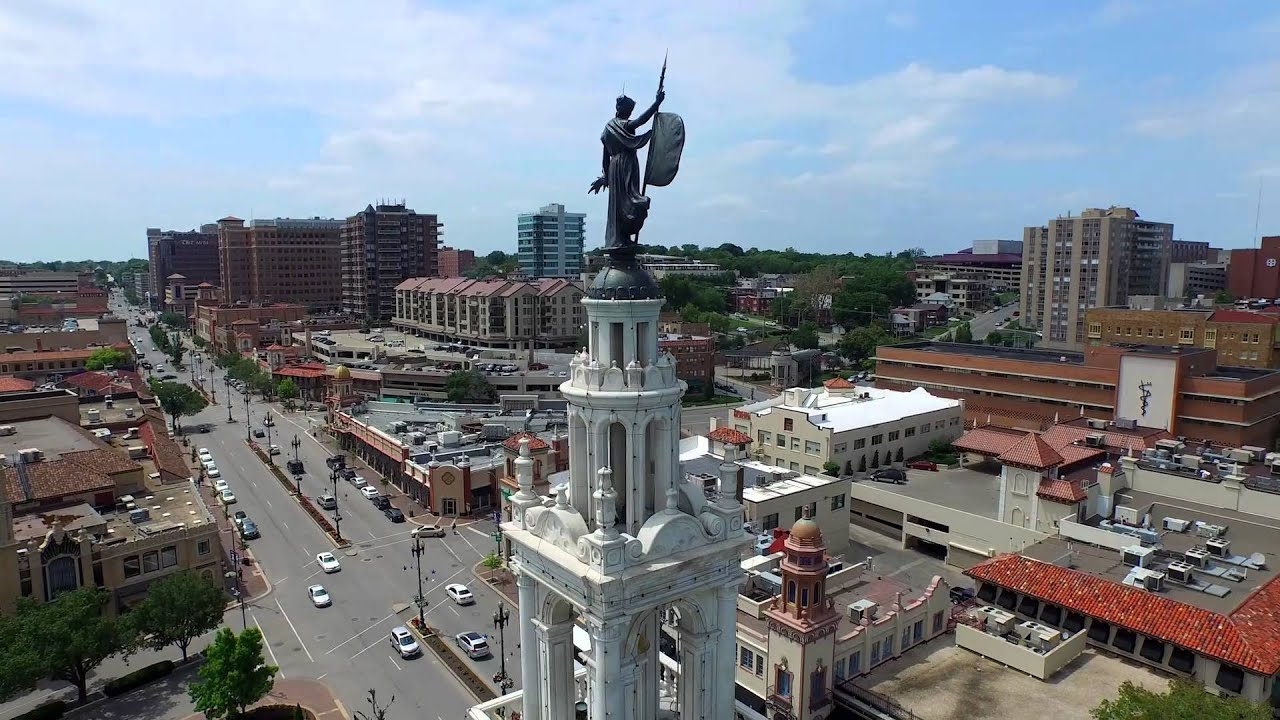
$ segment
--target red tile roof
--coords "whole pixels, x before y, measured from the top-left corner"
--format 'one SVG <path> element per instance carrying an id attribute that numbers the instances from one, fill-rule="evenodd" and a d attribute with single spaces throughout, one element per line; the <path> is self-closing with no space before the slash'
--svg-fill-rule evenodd
<path id="1" fill-rule="evenodd" d="M 0 393 L 9 392 L 20 392 L 34 389 L 34 382 L 27 380 L 10 376 L 0 376 Z"/>
<path id="2" fill-rule="evenodd" d="M 110 390 L 117 392 L 131 392 L 135 389 L 132 385 L 127 383 L 128 378 L 118 378 L 104 371 L 87 371 L 66 378 L 59 384 L 73 388 L 93 392 L 97 394 L 106 394 Z"/>
<path id="3" fill-rule="evenodd" d="M 1041 480 L 1036 495 L 1041 498 L 1069 504 L 1081 502 L 1087 498 L 1087 492 L 1079 480 L 1069 480 L 1058 478 L 1052 479 L 1046 478 Z"/>
<path id="4" fill-rule="evenodd" d="M 187 456 L 183 454 L 182 448 L 169 436 L 163 411 L 155 408 L 149 408 L 144 411 L 147 420 L 140 427 L 140 436 L 149 451 L 153 462 L 160 474 L 170 476 L 162 479 L 162 483 L 191 477 L 191 470 L 187 463 Z"/>
<path id="5" fill-rule="evenodd" d="M 706 437 L 714 441 L 735 445 L 742 445 L 752 443 L 751 437 L 745 433 L 731 428 L 722 426 L 708 433 Z"/>
<path id="6" fill-rule="evenodd" d="M 1249 597 L 1230 615 L 1224 615 L 1173 600 L 1167 597 L 1067 568 L 1014 554 L 1007 554 L 975 565 L 964 573 L 974 579 L 1019 592 L 1082 614 L 1162 640 L 1266 676 L 1280 672 L 1280 583 L 1273 579 Z"/>
<path id="7" fill-rule="evenodd" d="M 521 439 L 527 438 L 529 442 L 529 447 L 530 451 L 540 450 L 549 448 L 548 444 L 534 433 L 526 431 L 522 431 L 513 435 L 503 442 L 504 448 L 514 451 L 519 451 L 520 443 Z"/>
<path id="8" fill-rule="evenodd" d="M 1255 312 L 1240 310 L 1217 310 L 1209 317 L 1209 321 L 1214 322 L 1237 323 L 1245 323 L 1274 325 L 1280 322 L 1280 318 L 1270 316 Z"/>
<path id="9" fill-rule="evenodd" d="M 842 377 L 837 377 L 826 381 L 822 384 L 828 389 L 851 389 L 857 386 Z"/>
<path id="10" fill-rule="evenodd" d="M 993 426 L 986 426 L 972 429 L 953 442 L 953 447 L 960 451 L 995 457 L 1001 455 L 1013 447 L 1025 436 L 1025 432 Z"/>
<path id="11" fill-rule="evenodd" d="M 265 351 L 283 351 L 287 349 L 286 347 L 281 345 L 277 343 L 273 343 L 273 344 L 267 347 Z"/>
<path id="12" fill-rule="evenodd" d="M 319 378 L 326 376 L 326 370 L 322 368 L 318 368 L 291 366 L 286 366 L 272 372 L 275 375 L 285 377 L 310 378 Z"/>
<path id="13" fill-rule="evenodd" d="M 1062 464 L 1063 460 L 1062 456 L 1045 442 L 1035 433 L 1027 433 L 1023 438 L 997 458 L 1001 463 L 1036 470 L 1044 470 Z"/>
<path id="14" fill-rule="evenodd" d="M 1174 437 L 1169 433 L 1164 431 L 1153 432 L 1149 429 L 1138 428 L 1134 433 L 1121 432 L 1113 428 L 1101 430 L 1066 424 L 1058 424 L 1047 429 L 1041 436 L 1049 445 L 1059 450 L 1073 443 L 1082 442 L 1088 435 L 1103 434 L 1103 446 L 1114 451 L 1127 452 L 1131 445 L 1134 452 L 1139 454 L 1144 450 L 1153 448 L 1158 440 Z"/>

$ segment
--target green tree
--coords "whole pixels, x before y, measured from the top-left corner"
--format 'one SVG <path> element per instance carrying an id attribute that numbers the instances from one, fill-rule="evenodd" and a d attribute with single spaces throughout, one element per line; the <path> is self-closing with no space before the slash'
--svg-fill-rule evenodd
<path id="1" fill-rule="evenodd" d="M 813 349 L 819 347 L 819 338 L 816 325 L 810 321 L 805 321 L 795 330 L 790 335 L 790 342 L 802 349 Z"/>
<path id="2" fill-rule="evenodd" d="M 966 322 L 959 325 L 954 331 L 954 341 L 958 343 L 973 343 L 973 337 L 970 323 Z"/>
<path id="3" fill-rule="evenodd" d="M 187 659 L 189 646 L 197 638 L 221 625 L 227 599 L 223 591 L 214 583 L 191 572 L 181 572 L 169 576 L 151 585 L 146 599 L 129 614 L 128 618 L 131 629 L 137 633 L 139 645 L 154 650 L 160 650 L 174 644 L 181 650 L 183 661 Z"/>
<path id="4" fill-rule="evenodd" d="M 837 462 L 831 461 L 826 461 L 823 466 L 823 470 L 824 474 L 835 477 L 839 476 L 841 467 Z"/>
<path id="5" fill-rule="evenodd" d="M 198 671 L 200 680 L 191 684 L 188 691 L 197 711 L 202 712 L 211 720 L 241 717 L 249 706 L 266 695 L 272 689 L 278 668 L 266 663 L 262 655 L 263 639 L 259 629 L 249 628 L 238 635 L 228 628 L 222 628 L 205 653 L 205 661 Z"/>
<path id="6" fill-rule="evenodd" d="M 282 400 L 287 402 L 296 399 L 299 395 L 299 390 L 296 383 L 290 378 L 286 378 L 277 384 L 276 389 L 276 395 Z"/>
<path id="7" fill-rule="evenodd" d="M 1235 298 L 1233 294 L 1226 290 L 1222 290 L 1217 292 L 1214 299 L 1215 304 L 1231 304 L 1235 302 Z"/>
<path id="8" fill-rule="evenodd" d="M 252 377 L 251 384 L 254 390 L 261 394 L 264 399 L 269 399 L 276 390 L 276 385 L 271 374 L 267 372 L 255 368 L 255 373 Z"/>
<path id="9" fill-rule="evenodd" d="M 881 345 L 888 344 L 894 341 L 892 335 L 879 325 L 867 325 L 849 330 L 840 338 L 838 346 L 840 354 L 852 362 L 858 363 L 875 356 L 876 348 Z"/>
<path id="10" fill-rule="evenodd" d="M 177 343 L 172 343 L 167 352 L 175 367 L 182 367 L 182 361 L 186 351 L 184 346 L 179 342 Z"/>
<path id="11" fill-rule="evenodd" d="M 178 421 L 180 417 L 193 415 L 204 409 L 207 405 L 206 399 L 193 388 L 185 383 L 171 382 L 161 382 L 153 380 L 151 386 L 153 394 L 164 411 L 170 414 L 174 432 L 178 433 L 179 426 Z"/>
<path id="12" fill-rule="evenodd" d="M 170 340 L 168 335 L 161 326 L 157 324 L 150 325 L 149 334 L 156 348 L 163 352 L 167 353 L 170 345 Z"/>
<path id="13" fill-rule="evenodd" d="M 1128 681 L 1122 683 L 1117 698 L 1104 700 L 1090 712 L 1094 720 L 1270 720 L 1273 714 L 1265 705 L 1251 702 L 1243 698 L 1223 698 L 1207 693 L 1199 683 L 1183 680 L 1173 680 L 1165 693 L 1157 693 Z"/>
<path id="14" fill-rule="evenodd" d="M 188 324 L 187 319 L 179 313 L 169 312 L 160 313 L 159 321 L 163 324 L 175 329 L 185 329 Z"/>
<path id="15" fill-rule="evenodd" d="M 998 330 L 991 330 L 985 339 L 985 342 L 989 345 L 995 346 L 1003 344 L 1004 338 Z"/>
<path id="16" fill-rule="evenodd" d="M 15 615 L 2 615 L 0 619 L 0 648 L 4 648 L 4 652 L 0 652 L 0 700 L 6 699 L 22 691 L 29 689 L 48 673 L 44 653 L 33 643 L 28 631 L 28 627 Z"/>
<path id="17" fill-rule="evenodd" d="M 108 366 L 116 367 L 120 367 L 127 363 L 128 357 L 123 351 L 108 347 L 95 349 L 87 359 L 85 365 L 85 369 L 91 371 L 99 371 Z"/>
<path id="18" fill-rule="evenodd" d="M 92 586 L 61 593 L 55 600 L 40 604 L 26 598 L 19 600 L 16 616 L 27 642 L 40 653 L 43 675 L 75 685 L 81 703 L 86 699 L 88 675 L 106 659 L 125 648 L 126 634 L 117 618 L 104 612 L 109 594 Z"/>
<path id="19" fill-rule="evenodd" d="M 484 376 L 475 370 L 460 370 L 450 374 L 447 379 L 447 397 L 450 402 L 461 403 L 465 402 L 474 403 L 490 402 L 496 398 L 496 391 Z"/>
<path id="20" fill-rule="evenodd" d="M 490 577 L 492 577 L 494 572 L 501 568 L 503 563 L 502 559 L 497 553 L 489 553 L 482 561 L 482 566 L 490 571 Z"/>

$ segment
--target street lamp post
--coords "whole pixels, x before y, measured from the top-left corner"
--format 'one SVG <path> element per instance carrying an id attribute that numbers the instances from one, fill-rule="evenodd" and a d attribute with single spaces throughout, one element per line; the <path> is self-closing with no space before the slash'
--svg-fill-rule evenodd
<path id="1" fill-rule="evenodd" d="M 302 474 L 295 474 L 294 477 L 298 496 L 302 496 L 301 489 L 301 485 Z"/>
<path id="2" fill-rule="evenodd" d="M 266 411 L 264 414 L 264 424 L 268 448 L 268 459 L 270 463 L 274 465 L 274 455 L 271 454 L 272 444 L 272 426 L 270 418 L 270 412 Z"/>
<path id="3" fill-rule="evenodd" d="M 419 630 L 425 633 L 425 610 L 426 602 L 423 590 L 421 562 L 421 557 L 423 552 L 422 539 L 417 527 L 412 532 L 413 545 L 411 551 L 415 558 L 417 577 L 418 591 L 415 601 L 418 607 Z"/>
<path id="4" fill-rule="evenodd" d="M 498 630 L 500 642 L 500 671 L 495 679 L 504 693 L 514 683 L 508 676 L 505 663 L 505 628 L 508 624 L 510 619 L 510 612 L 499 600 L 499 605 L 493 616 L 494 627 Z"/>
<path id="5" fill-rule="evenodd" d="M 333 468 L 331 474 L 331 479 L 333 487 L 334 509 L 335 533 L 340 542 L 342 539 L 340 525 L 341 517 L 338 504 L 338 488 L 337 486 L 338 472 L 337 468 Z"/>
<path id="6" fill-rule="evenodd" d="M 291 443 L 295 454 L 295 462 L 300 461 L 299 454 L 299 449 L 301 444 L 302 444 L 298 436 L 296 433 Z"/>
<path id="7" fill-rule="evenodd" d="M 227 422 L 231 423 L 235 422 L 232 416 L 231 403 L 231 391 L 230 389 L 231 379 L 228 375 L 224 375 L 224 386 L 228 415 Z"/>
<path id="8" fill-rule="evenodd" d="M 252 442 L 251 430 L 250 401 L 249 395 L 246 391 L 243 396 L 245 408 L 246 420 L 246 440 Z"/>

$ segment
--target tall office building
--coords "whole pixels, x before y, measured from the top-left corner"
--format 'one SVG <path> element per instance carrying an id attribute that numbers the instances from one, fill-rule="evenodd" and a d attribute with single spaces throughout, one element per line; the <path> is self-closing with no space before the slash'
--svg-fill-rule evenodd
<path id="1" fill-rule="evenodd" d="M 582 272 L 585 214 L 567 212 L 562 204 L 550 204 L 535 212 L 520 215 L 518 219 L 518 259 L 521 271 L 530 278 L 578 278 Z"/>
<path id="2" fill-rule="evenodd" d="M 1044 226 L 1025 228 L 1021 283 L 1023 290 L 1021 301 L 1022 323 L 1042 331 L 1046 346 L 1068 348 L 1083 346 L 1085 332 L 1085 313 L 1089 308 L 1125 304 L 1131 295 L 1165 295 L 1172 243 L 1173 225 L 1140 219 L 1138 213 L 1128 208 L 1112 207 L 1107 209 L 1087 209 L 1078 216 L 1057 217 Z"/>
<path id="3" fill-rule="evenodd" d="M 149 264 L 149 285 L 153 295 L 153 303 L 158 308 L 163 301 L 163 289 L 166 284 L 165 279 L 174 274 L 184 275 L 193 286 L 205 282 L 220 286 L 220 273 L 217 224 L 204 224 L 197 230 L 177 231 L 148 228 L 146 232 Z"/>
<path id="4" fill-rule="evenodd" d="M 420 214 L 400 203 L 372 205 L 345 220 L 341 233 L 342 311 L 375 323 L 389 322 L 395 313 L 396 286 L 407 278 L 439 277 L 438 247 L 442 226 L 436 214 Z"/>
<path id="5" fill-rule="evenodd" d="M 282 302 L 302 305 L 312 312 L 337 310 L 341 303 L 340 248 L 341 220 L 317 218 L 305 219 L 281 218 L 251 221 L 247 227 L 245 221 L 235 217 L 226 217 L 217 222 L 218 251 L 221 270 L 224 302 Z"/>

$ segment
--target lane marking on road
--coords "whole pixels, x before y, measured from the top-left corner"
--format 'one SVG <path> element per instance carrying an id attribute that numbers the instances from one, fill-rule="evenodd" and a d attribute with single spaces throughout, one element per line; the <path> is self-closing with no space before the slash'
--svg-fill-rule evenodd
<path id="1" fill-rule="evenodd" d="M 317 681 L 321 681 L 326 677 L 328 673 L 324 673 L 317 678 L 316 677 Z"/>
<path id="2" fill-rule="evenodd" d="M 273 582 L 273 586 L 278 586 L 287 580 L 289 576 L 287 576 L 274 581 Z"/>
<path id="3" fill-rule="evenodd" d="M 326 655 L 330 654 L 352 641 L 357 639 L 370 630 L 380 624 L 393 617 L 397 614 L 393 612 L 369 626 L 365 629 L 354 635 L 326 652 Z"/>
<path id="4" fill-rule="evenodd" d="M 452 612 L 457 616 L 460 618 L 461 616 L 457 609 L 450 605 L 449 607 Z"/>
<path id="5" fill-rule="evenodd" d="M 284 523 L 282 520 L 281 523 L 285 530 L 289 530 L 287 523 Z"/>
<path id="6" fill-rule="evenodd" d="M 253 618 L 256 627 L 262 635 L 264 642 L 272 659 L 272 663 L 279 669 L 280 664 L 274 653 L 269 642 L 255 613 L 249 613 Z M 283 670 L 278 670 L 278 675 L 282 678 L 286 677 Z"/>
<path id="7" fill-rule="evenodd" d="M 465 535 L 459 534 L 459 535 L 470 548 L 479 556 L 484 557 L 484 554 L 479 551 L 474 545 L 472 545 Z M 469 527 L 465 529 L 474 529 Z M 489 539 L 492 539 L 491 535 Z"/>
<path id="8" fill-rule="evenodd" d="M 395 661 L 394 657 L 389 655 L 388 657 L 398 670 L 402 670 L 401 666 Z"/>
<path id="9" fill-rule="evenodd" d="M 291 620 L 283 608 L 278 598 L 274 601 L 281 614 L 284 618 L 310 661 L 314 663 L 314 659 L 296 629 Z"/>
<path id="10" fill-rule="evenodd" d="M 448 544 L 444 544 L 445 549 L 460 563 L 462 563 L 461 558 L 457 554 Z"/>
<path id="11" fill-rule="evenodd" d="M 273 507 L 270 501 L 264 498 L 264 500 L 266 503 L 268 507 L 273 509 Z"/>

